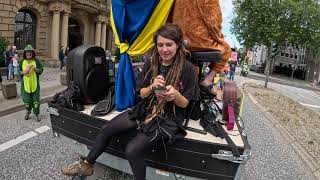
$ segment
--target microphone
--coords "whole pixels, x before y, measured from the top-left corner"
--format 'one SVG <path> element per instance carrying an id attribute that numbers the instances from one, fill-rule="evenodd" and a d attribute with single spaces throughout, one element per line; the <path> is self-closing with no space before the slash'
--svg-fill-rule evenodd
<path id="1" fill-rule="evenodd" d="M 170 67 L 168 66 L 161 65 L 160 68 L 159 72 L 160 70 L 160 75 L 164 77 L 165 78 L 168 72 Z"/>
<path id="2" fill-rule="evenodd" d="M 158 75 L 160 75 L 164 78 L 165 78 L 168 72 L 170 67 L 169 66 L 165 66 L 161 65 L 159 70 L 160 74 Z M 154 88 L 155 92 L 155 93 L 159 93 L 164 92 L 166 91 L 166 87 L 164 86 L 158 86 Z"/>

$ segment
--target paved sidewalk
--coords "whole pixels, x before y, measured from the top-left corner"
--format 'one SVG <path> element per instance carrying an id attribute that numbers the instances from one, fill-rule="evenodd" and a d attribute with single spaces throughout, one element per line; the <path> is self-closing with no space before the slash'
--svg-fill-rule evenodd
<path id="1" fill-rule="evenodd" d="M 60 74 L 64 72 L 61 71 L 57 68 L 44 68 L 44 71 L 40 77 L 40 89 L 41 103 L 44 103 L 50 101 L 53 95 L 57 92 L 61 91 L 67 87 L 60 84 Z M 18 97 L 11 99 L 5 99 L 2 94 L 2 92 L 0 89 L 0 117 L 5 115 L 19 111 L 24 109 L 24 104 L 23 106 L 22 100 L 20 96 L 21 92 L 21 83 L 16 81 Z M 6 81 L 6 76 L 2 76 L 3 80 Z"/>
<path id="2" fill-rule="evenodd" d="M 301 80 L 285 76 L 286 75 L 271 74 L 273 75 L 269 76 L 269 81 L 271 80 L 275 80 L 280 82 L 284 84 L 291 84 L 294 86 L 301 87 L 299 88 L 309 89 L 311 90 L 320 92 L 320 85 L 311 86 L 309 82 L 305 80 Z M 254 71 L 250 71 L 249 74 L 249 79 L 251 75 L 252 76 L 255 76 L 263 78 L 267 77 L 265 75 L 265 74 L 253 72 Z M 240 74 L 241 68 L 237 68 L 236 71 L 237 74 Z"/>
<path id="3" fill-rule="evenodd" d="M 258 101 L 254 95 L 249 91 L 248 90 L 248 84 L 246 83 L 254 83 L 254 81 L 244 81 L 241 85 L 245 93 L 249 98 L 258 108 L 265 115 L 267 119 L 275 128 L 282 136 L 292 147 L 295 151 L 301 158 L 306 165 L 315 177 L 316 179 L 320 179 L 320 163 L 309 151 L 311 150 L 306 147 L 293 135 L 292 134 L 288 128 L 288 127 L 281 123 L 281 120 L 271 113 L 271 112 L 265 105 Z"/>

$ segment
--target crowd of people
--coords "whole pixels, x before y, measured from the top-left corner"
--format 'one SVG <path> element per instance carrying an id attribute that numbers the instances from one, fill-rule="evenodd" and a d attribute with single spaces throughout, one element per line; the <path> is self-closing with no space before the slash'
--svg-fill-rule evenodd
<path id="1" fill-rule="evenodd" d="M 16 46 L 7 45 L 6 50 L 2 52 L 3 60 L 4 60 L 4 64 L 6 68 L 6 72 L 7 80 L 10 81 L 18 81 L 19 79 L 18 72 L 19 62 L 19 58 Z M 1 78 L 2 80 L 2 77 Z"/>

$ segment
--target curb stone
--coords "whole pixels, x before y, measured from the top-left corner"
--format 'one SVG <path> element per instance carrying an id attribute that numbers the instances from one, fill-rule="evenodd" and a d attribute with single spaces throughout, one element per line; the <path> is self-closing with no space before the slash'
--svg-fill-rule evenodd
<path id="1" fill-rule="evenodd" d="M 247 95 L 252 102 L 264 113 L 265 117 L 267 117 L 268 121 L 274 126 L 285 140 L 290 144 L 310 170 L 316 179 L 320 179 L 320 165 L 312 156 L 301 144 L 297 139 L 288 132 L 286 128 L 277 121 L 276 118 L 271 115 L 265 107 L 264 107 L 259 103 L 257 101 L 246 89 L 247 85 L 248 82 L 244 82 L 240 84 L 243 86 L 243 90 Z"/>
<path id="2" fill-rule="evenodd" d="M 307 165 L 310 169 L 312 173 L 315 173 L 320 168 L 318 163 L 314 159 L 305 149 L 298 141 L 296 141 L 292 143 L 292 145 L 296 152 L 298 152 L 301 158 L 305 161 Z"/>
<path id="3" fill-rule="evenodd" d="M 287 131 L 283 131 L 283 129 L 286 129 L 279 123 L 275 125 L 275 126 L 282 136 L 284 137 L 285 141 L 289 142 L 291 144 L 295 142 L 297 140 Z"/>

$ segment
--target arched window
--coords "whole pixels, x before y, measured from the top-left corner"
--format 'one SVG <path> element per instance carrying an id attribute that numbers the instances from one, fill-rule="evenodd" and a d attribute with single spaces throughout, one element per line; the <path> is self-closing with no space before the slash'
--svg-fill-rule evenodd
<path id="1" fill-rule="evenodd" d="M 36 45 L 36 34 L 37 20 L 35 14 L 28 10 L 20 10 L 17 14 L 15 20 L 16 25 L 15 34 L 14 44 L 17 46 L 17 49 L 24 49 L 25 46 L 29 44 L 31 44 L 35 49 Z"/>

